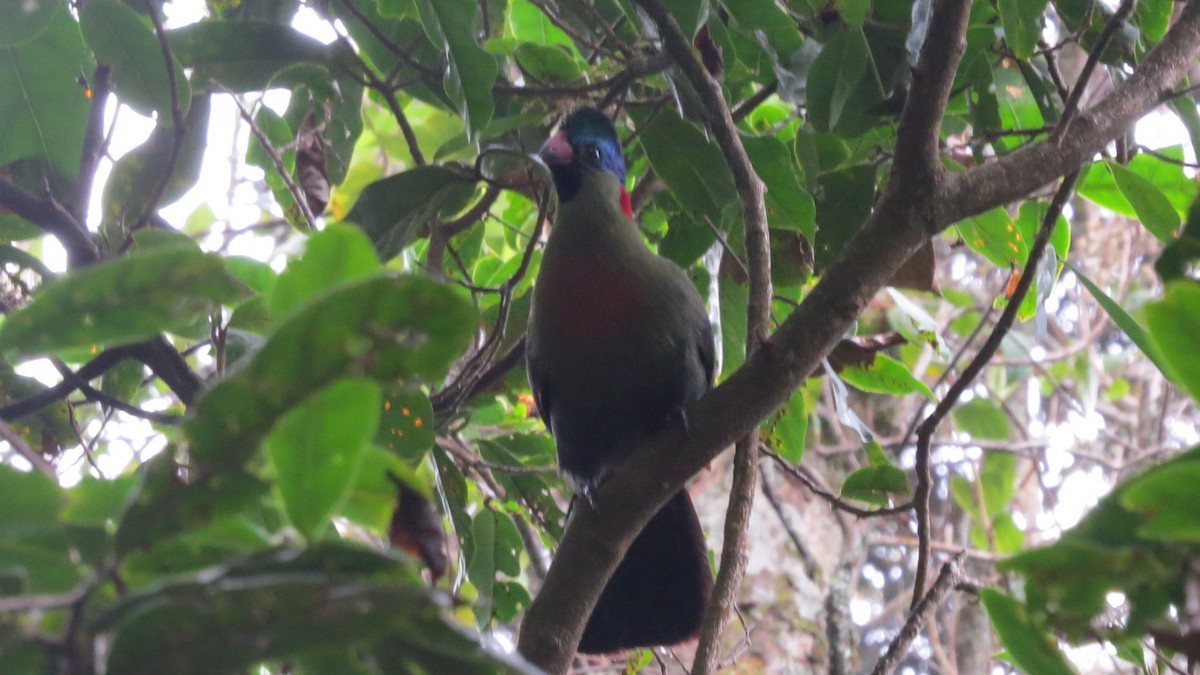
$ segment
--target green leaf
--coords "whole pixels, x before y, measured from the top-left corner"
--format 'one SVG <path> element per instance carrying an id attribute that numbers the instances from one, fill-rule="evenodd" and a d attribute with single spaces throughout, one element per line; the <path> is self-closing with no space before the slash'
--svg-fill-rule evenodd
<path id="1" fill-rule="evenodd" d="M 1149 330 L 1157 349 L 1174 380 L 1186 388 L 1194 399 L 1200 399 L 1200 362 L 1196 358 L 1196 339 L 1200 332 L 1200 284 L 1191 280 L 1180 280 L 1168 284 L 1162 300 L 1146 305 L 1145 313 Z"/>
<path id="2" fill-rule="evenodd" d="M 111 480 L 101 479 L 85 476 L 80 483 L 66 491 L 66 502 L 61 515 L 62 521 L 67 524 L 101 527 L 118 522 L 139 481 L 136 474 L 130 473 Z"/>
<path id="3" fill-rule="evenodd" d="M 1143 476 L 1130 483 L 1121 495 L 1121 503 L 1125 508 L 1148 516 L 1138 533 L 1144 537 L 1172 542 L 1200 543 L 1200 524 L 1195 516 L 1200 512 L 1200 494 L 1196 489 L 1200 475 L 1200 461 L 1169 466 Z"/>
<path id="4" fill-rule="evenodd" d="M 1113 299 L 1093 282 L 1076 267 L 1069 262 L 1063 262 L 1073 272 L 1110 317 L 1125 333 L 1136 346 L 1152 361 L 1161 373 L 1170 377 L 1172 373 L 1158 347 L 1147 331 Z"/>
<path id="5" fill-rule="evenodd" d="M 467 561 L 467 574 L 479 594 L 476 607 L 476 615 L 482 625 L 488 623 L 492 615 L 497 571 L 512 577 L 520 575 L 519 553 L 524 547 L 516 526 L 507 514 L 484 508 L 474 517 L 471 536 L 464 542 Z"/>
<path id="6" fill-rule="evenodd" d="M 993 264 L 1002 269 L 1022 265 L 1027 258 L 1030 243 L 1021 228 L 1017 226 L 1004 208 L 999 207 L 960 222 L 956 226 L 965 243 L 972 249 L 983 255 Z"/>
<path id="7" fill-rule="evenodd" d="M 800 463 L 805 450 L 809 423 L 808 416 L 809 407 L 806 401 L 806 388 L 802 387 L 792 395 L 788 403 L 779 410 L 767 423 L 764 430 L 764 436 L 783 459 L 793 463 Z"/>
<path id="8" fill-rule="evenodd" d="M 277 276 L 274 270 L 269 264 L 256 259 L 244 256 L 227 256 L 224 261 L 231 274 L 243 282 L 256 293 L 267 296 L 273 289 L 277 281 Z"/>
<path id="9" fill-rule="evenodd" d="M 11 539 L 45 530 L 54 526 L 64 498 L 54 481 L 42 473 L 34 471 L 24 472 L 0 463 L 0 539 Z"/>
<path id="10" fill-rule="evenodd" d="M 60 11 L 65 4 L 62 0 L 30 0 L 25 2 L 11 2 L 0 4 L 0 48 L 18 47 L 35 39 L 48 27 L 56 12 Z"/>
<path id="11" fill-rule="evenodd" d="M 118 554 L 125 555 L 136 550 L 160 546 L 172 538 L 232 515 L 240 513 L 258 502 L 268 489 L 268 485 L 247 473 L 209 474 L 189 483 L 182 483 L 177 476 L 177 465 L 173 449 L 155 457 L 141 466 L 139 472 L 141 484 L 118 527 L 116 541 Z"/>
<path id="12" fill-rule="evenodd" d="M 415 239 L 428 224 L 430 219 L 451 214 L 464 208 L 474 193 L 474 180 L 463 173 L 446 167 L 433 165 L 420 167 L 376 181 L 364 188 L 357 201 L 347 215 L 346 220 L 357 224 L 368 234 L 382 260 L 388 261 Z"/>
<path id="13" fill-rule="evenodd" d="M 1024 547 L 1024 534 L 1017 526 L 1011 514 L 1007 512 L 1001 512 L 994 515 L 992 522 L 992 530 L 997 552 L 1006 555 L 1010 555 L 1018 552 Z"/>
<path id="14" fill-rule="evenodd" d="M 259 21 L 226 21 L 204 20 L 167 33 L 179 63 L 194 70 L 191 82 L 198 87 L 208 87 L 211 81 L 237 92 L 266 89 L 276 74 L 288 67 L 300 63 L 328 64 L 332 61 L 331 49 L 313 38 L 284 25 Z"/>
<path id="15" fill-rule="evenodd" d="M 1144 0 L 1135 6 L 1133 21 L 1140 29 L 1147 46 L 1156 44 L 1162 39 L 1170 25 L 1173 3 L 1169 0 Z"/>
<path id="16" fill-rule="evenodd" d="M 815 204 L 811 195 L 801 185 L 798 179 L 798 170 L 787 147 L 779 139 L 769 136 L 743 137 L 743 144 L 756 172 L 767 188 L 765 197 L 768 219 L 771 227 L 799 231 L 811 243 L 816 235 Z"/>
<path id="17" fill-rule="evenodd" d="M 1006 42 L 1016 56 L 1021 59 L 1031 58 L 1042 30 L 1042 15 L 1046 6 L 1046 0 L 999 0 L 999 9 Z"/>
<path id="18" fill-rule="evenodd" d="M 123 102 L 144 115 L 157 112 L 159 124 L 173 126 L 171 81 L 162 49 L 153 29 L 143 21 L 135 11 L 117 0 L 90 0 L 80 11 L 80 28 L 87 43 L 93 50 L 98 61 L 112 65 L 113 90 Z M 182 66 L 177 59 L 172 58 L 174 80 L 179 111 L 185 115 L 190 107 L 191 89 Z"/>
<path id="19" fill-rule="evenodd" d="M 914 376 L 904 364 L 884 354 L 875 354 L 873 360 L 867 364 L 852 364 L 843 369 L 840 375 L 845 382 L 865 392 L 872 393 L 902 395 L 918 391 L 931 401 L 937 400 L 930 388 Z"/>
<path id="20" fill-rule="evenodd" d="M 25 158 L 43 158 L 63 176 L 74 176 L 77 172 L 88 117 L 89 103 L 84 90 L 75 83 L 79 73 L 93 73 L 95 66 L 85 46 L 77 23 L 66 8 L 66 3 L 60 3 L 45 29 L 33 40 L 21 45 L 0 48 L 0 91 L 5 92 L 0 102 L 0 129 L 4 129 L 4 142 L 0 144 L 0 167 Z M 19 7 L 21 2 L 3 4 Z"/>
<path id="21" fill-rule="evenodd" d="M 495 58 L 480 47 L 476 41 L 476 28 L 477 6 L 473 0 L 415 0 L 424 30 L 433 44 L 444 46 L 448 67 L 444 81 L 446 93 L 455 103 L 462 118 L 466 122 L 468 138 L 476 139 L 491 120 L 494 110 L 492 89 L 499 71 Z"/>
<path id="22" fill-rule="evenodd" d="M 744 363 L 747 337 L 747 321 L 748 289 L 744 284 L 739 284 L 727 275 L 719 277 L 720 334 L 722 345 L 722 362 L 721 369 L 723 373 L 732 373 Z"/>
<path id="23" fill-rule="evenodd" d="M 952 414 L 955 423 L 958 428 L 976 438 L 998 440 L 1006 440 L 1010 438 L 1011 431 L 1008 416 L 991 400 L 977 396 L 969 401 L 954 408 Z"/>
<path id="24" fill-rule="evenodd" d="M 815 190 L 817 233 L 815 244 L 815 256 L 818 269 L 825 269 L 840 255 L 843 248 L 860 229 L 870 212 L 875 199 L 877 166 L 870 164 L 861 164 L 822 173 L 819 177 L 819 190 Z"/>
<path id="25" fill-rule="evenodd" d="M 672 109 L 666 107 L 638 137 L 647 158 L 657 175 L 661 178 L 676 201 L 702 224 L 706 221 L 710 227 L 722 228 L 723 207 L 738 202 L 737 192 L 723 156 L 718 148 L 707 140 L 700 128 L 685 120 Z"/>
<path id="26" fill-rule="evenodd" d="M 1174 239 L 1181 223 L 1181 218 L 1164 194 L 1151 182 L 1117 163 L 1109 161 L 1106 165 L 1119 189 L 1132 206 L 1138 218 L 1146 229 L 1162 242 L 1169 243 Z"/>
<path id="27" fill-rule="evenodd" d="M 46 284 L 36 292 L 30 304 L 8 315 L 0 329 L 0 349 L 36 354 L 71 348 L 90 348 L 98 345 L 138 341 L 187 324 L 209 313 L 217 306 L 247 296 L 249 290 L 229 274 L 218 257 L 183 248 L 157 248 L 133 252 L 125 256 L 79 270 Z"/>
<path id="28" fill-rule="evenodd" d="M 1015 492 L 1017 459 L 1016 455 L 1000 452 L 986 452 L 983 457 L 980 474 L 984 504 L 988 513 L 993 519 L 1007 509 Z"/>
<path id="29" fill-rule="evenodd" d="M 889 465 L 879 465 L 866 467 L 855 471 L 846 478 L 841 488 L 842 497 L 857 499 L 872 504 L 887 506 L 890 502 L 890 494 L 907 494 L 910 490 L 906 474 L 899 468 Z"/>
<path id="30" fill-rule="evenodd" d="M 389 472 L 403 477 L 414 475 L 411 468 L 394 454 L 375 446 L 369 446 L 363 456 L 357 477 L 346 499 L 339 508 L 337 513 L 376 532 L 386 533 L 397 502 L 397 487 L 389 478 Z"/>
<path id="31" fill-rule="evenodd" d="M 433 408 L 428 396 L 418 388 L 396 385 L 386 392 L 383 401 L 383 409 L 376 439 L 378 444 L 413 465 L 420 463 L 435 441 Z"/>
<path id="32" fill-rule="evenodd" d="M 1041 624 L 1031 616 L 1023 605 L 1013 598 L 997 590 L 986 588 L 979 593 L 993 626 L 1014 663 L 1027 673 L 1042 675 L 1071 675 L 1075 672 Z"/>
<path id="33" fill-rule="evenodd" d="M 849 26 L 839 32 L 823 46 L 810 69 L 807 89 L 809 117 L 814 128 L 823 132 L 837 128 L 847 104 L 862 79 L 868 75 L 871 57 L 870 48 L 861 29 Z"/>
<path id="34" fill-rule="evenodd" d="M 310 541 L 318 539 L 329 525 L 329 517 L 343 503 L 353 486 L 365 453 L 378 425 L 382 398 L 378 385 L 368 380 L 343 379 L 317 392 L 285 414 L 263 442 L 277 475 L 277 486 L 289 521 Z"/>
<path id="35" fill-rule="evenodd" d="M 284 321 L 261 349 L 227 377 L 210 388 L 196 403 L 194 417 L 186 423 L 193 460 L 206 465 L 241 466 L 280 416 L 304 398 L 344 376 L 366 377 L 387 383 L 399 378 L 439 378 L 466 348 L 478 323 L 474 309 L 449 288 L 419 277 L 374 277 L 330 291 Z"/>
<path id="36" fill-rule="evenodd" d="M 581 73 L 569 49 L 555 46 L 532 43 L 522 43 L 515 49 L 513 56 L 520 67 L 532 77 L 542 82 L 553 83 L 564 83 L 579 80 Z"/>
<path id="37" fill-rule="evenodd" d="M 480 662 L 489 663 L 492 672 L 512 672 L 511 668 L 487 656 L 475 638 L 469 638 L 442 618 L 446 601 L 413 581 L 402 583 L 370 573 L 311 563 L 291 550 L 277 553 L 278 561 L 268 560 L 216 576 L 217 570 L 202 571 L 132 596 L 99 620 L 100 629 L 113 632 L 107 670 L 114 673 L 156 672 L 165 675 L 199 675 L 239 672 L 260 661 L 326 649 L 368 644 L 384 639 L 419 645 L 405 656 L 416 667 L 386 672 L 480 672 Z M 476 665 L 466 671 L 441 669 L 448 657 Z M 395 569 L 399 563 L 376 555 Z M 430 646 L 441 643 L 441 651 Z"/>
<path id="38" fill-rule="evenodd" d="M 770 48 L 772 60 L 777 64 L 786 65 L 795 51 L 804 40 L 798 29 L 796 21 L 771 0 L 741 0 L 737 2 L 722 3 L 722 7 L 733 17 L 738 28 L 766 41 Z"/>
<path id="39" fill-rule="evenodd" d="M 280 274 L 268 301 L 271 312 L 278 317 L 282 317 L 307 301 L 341 284 L 356 281 L 377 273 L 382 269 L 371 242 L 360 229 L 340 224 L 330 224 L 324 230 L 310 236 L 301 257 L 290 262 L 285 270 Z"/>

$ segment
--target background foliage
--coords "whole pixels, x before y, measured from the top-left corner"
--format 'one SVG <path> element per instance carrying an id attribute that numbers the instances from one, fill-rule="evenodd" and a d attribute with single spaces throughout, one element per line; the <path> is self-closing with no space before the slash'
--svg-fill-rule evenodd
<path id="1" fill-rule="evenodd" d="M 0 6 L 0 438 L 0 673 L 270 673 L 531 672 L 512 652 L 515 629 L 561 536 L 567 493 L 524 381 L 521 336 L 550 202 L 540 169 L 527 158 L 559 114 L 585 102 L 616 110 L 630 168 L 630 188 L 648 244 L 693 272 L 719 330 L 724 379 L 744 361 L 748 271 L 738 192 L 722 155 L 704 131 L 709 111 L 658 45 L 654 25 L 627 0 L 32 0 Z M 1200 120 L 1190 88 L 1182 88 L 1084 168 L 1025 297 L 1015 326 L 932 440 L 931 533 L 914 534 L 914 430 L 996 324 L 1033 246 L 1054 188 L 960 222 L 911 259 L 819 372 L 764 424 L 765 458 L 738 628 L 720 643 L 739 673 L 796 669 L 854 673 L 873 667 L 905 620 L 920 543 L 963 562 L 954 590 L 901 663 L 917 672 L 1169 672 L 1197 659 L 1200 521 L 1197 415 L 1200 288 L 1192 277 L 1200 233 L 1194 176 Z M 725 91 L 750 159 L 767 188 L 776 318 L 786 317 L 865 221 L 891 170 L 898 118 L 931 10 L 926 0 L 674 0 L 666 4 Z M 943 166 L 956 173 L 1020 150 L 1126 78 L 1172 24 L 1171 0 L 1113 6 L 1082 0 L 977 0 L 940 137 Z M 716 462 L 694 485 L 713 551 L 718 550 L 729 462 Z M 682 668 L 690 646 L 669 655 L 634 652 L 625 668 Z"/>

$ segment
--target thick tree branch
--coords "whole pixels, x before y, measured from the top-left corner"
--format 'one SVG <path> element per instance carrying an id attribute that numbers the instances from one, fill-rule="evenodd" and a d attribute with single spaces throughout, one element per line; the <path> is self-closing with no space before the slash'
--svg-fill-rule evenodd
<path id="1" fill-rule="evenodd" d="M 94 262 L 99 259 L 99 249 L 84 225 L 72 216 L 70 212 L 50 196 L 39 199 L 21 189 L 6 178 L 0 177 L 0 203 L 14 213 L 57 239 L 67 251 L 70 267 L 83 266 Z"/>
<path id="2" fill-rule="evenodd" d="M 1099 104 L 1077 116 L 1071 125 L 1071 132 L 1058 142 L 1041 141 L 968 172 L 956 174 L 947 178 L 937 200 L 934 222 L 937 229 L 1000 205 L 1014 201 L 1081 166 L 1171 92 L 1196 57 L 1197 45 L 1200 41 L 1200 3 L 1190 0 L 1184 6 L 1175 23 L 1164 38 L 1127 80 Z"/>
<path id="3" fill-rule="evenodd" d="M 1180 78 L 1200 50 L 1200 0 L 1189 0 L 1169 33 L 1131 77 L 1099 105 L 1075 120 L 1071 135 L 1056 148 L 1042 142 L 972 171 L 945 177 L 934 190 L 906 191 L 897 188 L 912 185 L 911 167 L 898 161 L 927 157 L 927 146 L 909 138 L 926 139 L 936 132 L 957 65 L 970 2 L 964 0 L 942 0 L 936 4 L 920 62 L 921 76 L 915 78 L 898 134 L 909 149 L 898 153 L 888 188 L 865 225 L 808 296 L 761 349 L 723 383 L 687 409 L 688 431 L 677 424 L 661 433 L 612 474 L 595 495 L 599 509 L 581 502 L 543 587 L 526 615 L 518 648 L 527 659 L 553 673 L 567 670 L 588 614 L 627 547 L 652 514 L 693 475 L 736 440 L 743 437 L 784 402 L 844 334 L 873 295 L 928 238 L 957 220 L 1015 200 L 1078 167 L 1153 106 Z"/>
<path id="4" fill-rule="evenodd" d="M 91 101 L 86 130 L 75 188 L 72 214 L 77 222 L 86 223 L 86 216 L 95 179 L 96 169 L 104 151 L 105 141 L 104 117 L 111 87 L 110 79 L 111 69 L 107 64 L 99 64 L 94 72 L 89 88 Z"/>

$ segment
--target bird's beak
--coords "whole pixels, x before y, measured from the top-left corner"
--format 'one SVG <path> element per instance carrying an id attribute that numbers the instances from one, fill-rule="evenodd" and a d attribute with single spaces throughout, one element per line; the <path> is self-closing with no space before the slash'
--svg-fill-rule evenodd
<path id="1" fill-rule="evenodd" d="M 539 151 L 539 155 L 550 167 L 569 165 L 575 160 L 575 152 L 567 139 L 566 130 L 560 129 L 549 138 Z"/>

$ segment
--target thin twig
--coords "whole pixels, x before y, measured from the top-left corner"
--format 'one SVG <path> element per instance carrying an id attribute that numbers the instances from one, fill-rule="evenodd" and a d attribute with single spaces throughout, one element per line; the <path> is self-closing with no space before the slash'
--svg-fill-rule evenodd
<path id="1" fill-rule="evenodd" d="M 1102 55 L 1112 38 L 1134 9 L 1137 0 L 1122 0 L 1117 10 L 1110 18 L 1089 54 L 1088 58 L 1076 81 L 1065 104 L 1062 116 L 1049 138 L 1050 143 L 1059 144 L 1068 131 L 1072 122 L 1079 112 L 1079 103 L 1093 72 L 1098 64 Z"/>
<path id="2" fill-rule="evenodd" d="M 7 441 L 14 450 L 44 474 L 56 480 L 56 471 L 53 465 L 43 456 L 28 445 L 22 436 L 5 421 L 0 420 L 0 439 Z"/>
<path id="3" fill-rule="evenodd" d="M 826 501 L 837 509 L 860 518 L 900 515 L 913 509 L 913 502 L 906 502 L 897 506 L 875 509 L 865 509 L 849 503 L 817 484 L 812 476 L 808 475 L 803 468 L 795 465 L 782 458 L 777 453 L 763 447 L 760 451 L 765 455 L 772 458 L 785 472 L 803 484 L 817 496 Z"/>
<path id="4" fill-rule="evenodd" d="M 930 466 L 930 446 L 933 435 L 942 421 L 950 412 L 963 394 L 994 355 L 1011 327 L 1036 275 L 1037 266 L 1053 232 L 1063 208 L 1072 193 L 1079 172 L 1075 171 L 1064 178 L 1053 198 L 1045 215 L 1015 289 L 991 333 L 980 349 L 932 412 L 918 427 L 915 466 L 917 482 L 913 500 L 916 509 L 917 531 L 919 542 L 918 559 L 910 608 L 915 609 L 923 594 L 931 552 L 930 496 L 932 489 L 932 478 Z"/>
<path id="5" fill-rule="evenodd" d="M 178 86 L 175 69 L 176 64 L 168 43 L 164 28 L 153 0 L 145 0 L 144 4 L 155 30 L 167 75 L 173 128 L 173 138 L 169 154 L 165 163 L 162 167 L 159 179 L 150 193 L 142 213 L 132 230 L 137 231 L 146 227 L 155 212 L 173 176 L 188 131 L 184 114 L 180 106 Z"/>
<path id="6" fill-rule="evenodd" d="M 271 145 L 270 140 L 234 92 L 222 86 L 217 85 L 222 92 L 230 95 L 241 115 L 264 151 L 271 159 L 278 173 L 284 182 L 296 205 L 305 220 L 307 228 L 311 230 L 316 230 L 316 219 L 309 207 L 303 190 L 295 181 L 286 167 L 280 153 Z"/>
<path id="7" fill-rule="evenodd" d="M 960 577 L 959 562 L 961 556 L 957 555 L 943 565 L 930 591 L 912 608 L 905 623 L 873 670 L 871 675 L 888 675 L 895 671 L 910 646 L 925 624 L 936 611 L 950 591 L 954 589 Z"/>

